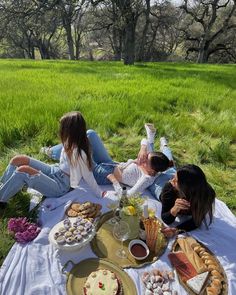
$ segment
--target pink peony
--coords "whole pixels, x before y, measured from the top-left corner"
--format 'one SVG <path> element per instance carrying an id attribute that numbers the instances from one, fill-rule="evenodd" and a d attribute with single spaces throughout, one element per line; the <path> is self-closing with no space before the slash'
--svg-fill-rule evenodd
<path id="1" fill-rule="evenodd" d="M 20 217 L 22 218 L 11 218 L 8 222 L 8 229 L 13 235 L 16 241 L 20 243 L 26 243 L 35 239 L 39 233 L 41 229 L 40 228 L 37 224 L 28 222 L 26 218 Z"/>

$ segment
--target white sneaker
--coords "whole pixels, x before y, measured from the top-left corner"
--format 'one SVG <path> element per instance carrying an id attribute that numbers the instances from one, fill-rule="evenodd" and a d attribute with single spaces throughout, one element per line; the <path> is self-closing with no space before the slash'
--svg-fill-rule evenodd
<path id="1" fill-rule="evenodd" d="M 44 154 L 51 158 L 52 154 L 51 148 L 49 147 L 43 147 L 40 149 L 40 153 Z"/>
<path id="2" fill-rule="evenodd" d="M 145 125 L 144 125 L 146 130 L 147 138 L 149 142 L 150 143 L 154 143 L 154 140 L 156 132 L 156 127 L 155 129 L 154 124 L 150 123 L 145 123 Z"/>
<path id="3" fill-rule="evenodd" d="M 160 146 L 164 146 L 162 147 L 167 146 L 168 146 L 168 142 L 166 138 L 165 137 L 161 137 L 160 140 Z"/>

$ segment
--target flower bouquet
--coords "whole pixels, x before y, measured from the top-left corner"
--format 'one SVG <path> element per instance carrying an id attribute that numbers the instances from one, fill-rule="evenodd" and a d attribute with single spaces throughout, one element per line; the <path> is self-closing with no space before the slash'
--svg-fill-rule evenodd
<path id="1" fill-rule="evenodd" d="M 19 218 L 10 218 L 8 222 L 8 231 L 12 234 L 14 238 L 18 243 L 22 243 L 22 244 L 26 243 L 35 239 L 41 230 L 39 226 L 38 225 L 34 223 L 30 223 L 25 217 L 21 217 Z"/>
<path id="2" fill-rule="evenodd" d="M 121 211 L 120 214 L 121 219 L 129 224 L 130 230 L 130 234 L 129 238 L 132 239 L 138 237 L 139 233 L 139 221 L 143 211 L 142 206 L 145 200 L 138 194 L 137 194 L 127 198 Z"/>

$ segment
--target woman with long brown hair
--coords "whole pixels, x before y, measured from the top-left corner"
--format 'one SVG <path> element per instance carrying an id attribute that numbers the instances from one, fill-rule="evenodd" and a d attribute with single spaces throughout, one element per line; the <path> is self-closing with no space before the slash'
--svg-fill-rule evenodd
<path id="1" fill-rule="evenodd" d="M 207 227 L 213 222 L 213 207 L 215 199 L 215 192 L 206 179 L 204 172 L 197 165 L 189 164 L 178 169 L 173 179 L 168 183 L 164 187 L 160 197 L 160 200 L 162 204 L 162 210 L 161 214 L 162 220 L 168 225 L 172 225 L 176 220 L 176 216 L 181 220 L 173 225 L 175 226 L 171 228 L 166 228 L 162 231 L 168 236 L 172 236 L 179 230 L 190 231 L 199 227 L 203 224 Z"/>
<path id="2" fill-rule="evenodd" d="M 104 194 L 97 184 L 92 172 L 92 162 L 90 146 L 86 133 L 86 123 L 81 113 L 79 112 L 71 112 L 64 115 L 60 120 L 60 128 L 59 132 L 61 141 L 63 146 L 59 164 L 50 165 L 24 155 L 18 155 L 12 158 L 6 170 L 1 179 L 0 196 L 0 207 L 4 207 L 10 198 L 20 191 L 24 185 L 25 185 L 38 191 L 46 197 L 59 197 L 67 193 L 70 189 L 78 186 L 82 177 L 86 181 L 93 190 L 97 197 L 102 197 Z"/>

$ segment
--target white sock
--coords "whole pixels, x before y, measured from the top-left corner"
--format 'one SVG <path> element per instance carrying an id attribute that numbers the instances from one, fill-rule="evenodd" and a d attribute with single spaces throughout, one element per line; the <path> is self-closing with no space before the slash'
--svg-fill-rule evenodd
<path id="1" fill-rule="evenodd" d="M 168 146 L 168 143 L 165 137 L 161 137 L 160 140 L 160 146 Z"/>
<path id="2" fill-rule="evenodd" d="M 153 124 L 147 124 L 149 123 L 145 124 L 145 127 L 148 141 L 150 142 L 148 143 L 154 143 L 155 136 L 156 132 L 156 129 L 155 129 Z"/>

